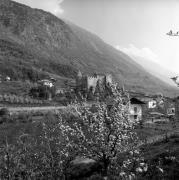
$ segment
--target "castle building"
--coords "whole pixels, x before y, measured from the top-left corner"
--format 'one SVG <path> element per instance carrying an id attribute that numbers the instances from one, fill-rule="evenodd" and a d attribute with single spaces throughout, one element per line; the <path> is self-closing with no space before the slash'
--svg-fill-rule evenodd
<path id="1" fill-rule="evenodd" d="M 112 83 L 112 76 L 109 74 L 103 75 L 95 74 L 92 76 L 87 75 L 83 76 L 81 72 L 79 71 L 76 78 L 76 87 L 78 91 L 84 92 L 88 92 L 90 91 L 94 93 L 100 91 L 104 91 L 104 87 Z"/>

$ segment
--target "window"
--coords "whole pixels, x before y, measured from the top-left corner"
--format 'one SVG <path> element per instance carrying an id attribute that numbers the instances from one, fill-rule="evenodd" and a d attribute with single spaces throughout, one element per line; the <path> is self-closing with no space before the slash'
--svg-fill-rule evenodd
<path id="1" fill-rule="evenodd" d="M 134 113 L 137 113 L 137 107 L 134 107 Z"/>
<path id="2" fill-rule="evenodd" d="M 136 115 L 134 115 L 134 119 L 137 119 L 138 116 Z"/>

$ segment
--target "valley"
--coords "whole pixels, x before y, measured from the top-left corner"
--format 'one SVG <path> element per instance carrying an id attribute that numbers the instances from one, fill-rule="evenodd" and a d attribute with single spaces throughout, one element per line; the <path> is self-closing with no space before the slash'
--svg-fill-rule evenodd
<path id="1" fill-rule="evenodd" d="M 0 0 L 0 163 L 0 179 L 5 180 L 17 179 L 82 180 L 146 180 L 151 179 L 162 180 L 179 179 L 179 156 L 178 152 L 179 134 L 179 89 L 170 82 L 169 76 L 174 75 L 155 63 L 144 61 L 140 53 L 147 50 L 151 56 L 152 54 L 148 47 L 137 51 L 138 56 L 131 56 L 113 47 L 96 34 L 90 32 L 62 17 L 44 10 L 38 9 L 10 0 Z M 126 37 L 121 37 L 119 44 L 129 37 L 126 32 Z M 67 3 L 60 0 L 58 5 L 61 9 L 61 3 Z M 120 24 L 120 29 L 129 23 Z M 93 19 L 89 23 L 97 20 Z M 137 38 L 133 37 L 130 41 Z M 107 30 L 113 27 L 109 26 Z"/>

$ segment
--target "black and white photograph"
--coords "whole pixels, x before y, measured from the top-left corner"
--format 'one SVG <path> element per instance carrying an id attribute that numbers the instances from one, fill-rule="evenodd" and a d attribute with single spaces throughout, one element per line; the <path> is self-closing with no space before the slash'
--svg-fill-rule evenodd
<path id="1" fill-rule="evenodd" d="M 179 0 L 0 0 L 0 180 L 179 180 Z"/>

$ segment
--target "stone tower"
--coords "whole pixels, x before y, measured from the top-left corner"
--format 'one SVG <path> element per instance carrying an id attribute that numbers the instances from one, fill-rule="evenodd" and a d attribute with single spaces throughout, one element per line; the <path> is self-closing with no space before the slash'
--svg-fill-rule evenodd
<path id="1" fill-rule="evenodd" d="M 82 74 L 80 70 L 79 70 L 77 75 L 78 76 L 76 77 L 81 79 L 82 78 Z"/>
<path id="2" fill-rule="evenodd" d="M 79 70 L 76 77 L 76 86 L 78 90 L 81 86 L 82 84 L 82 76 L 83 78 L 81 71 Z"/>

